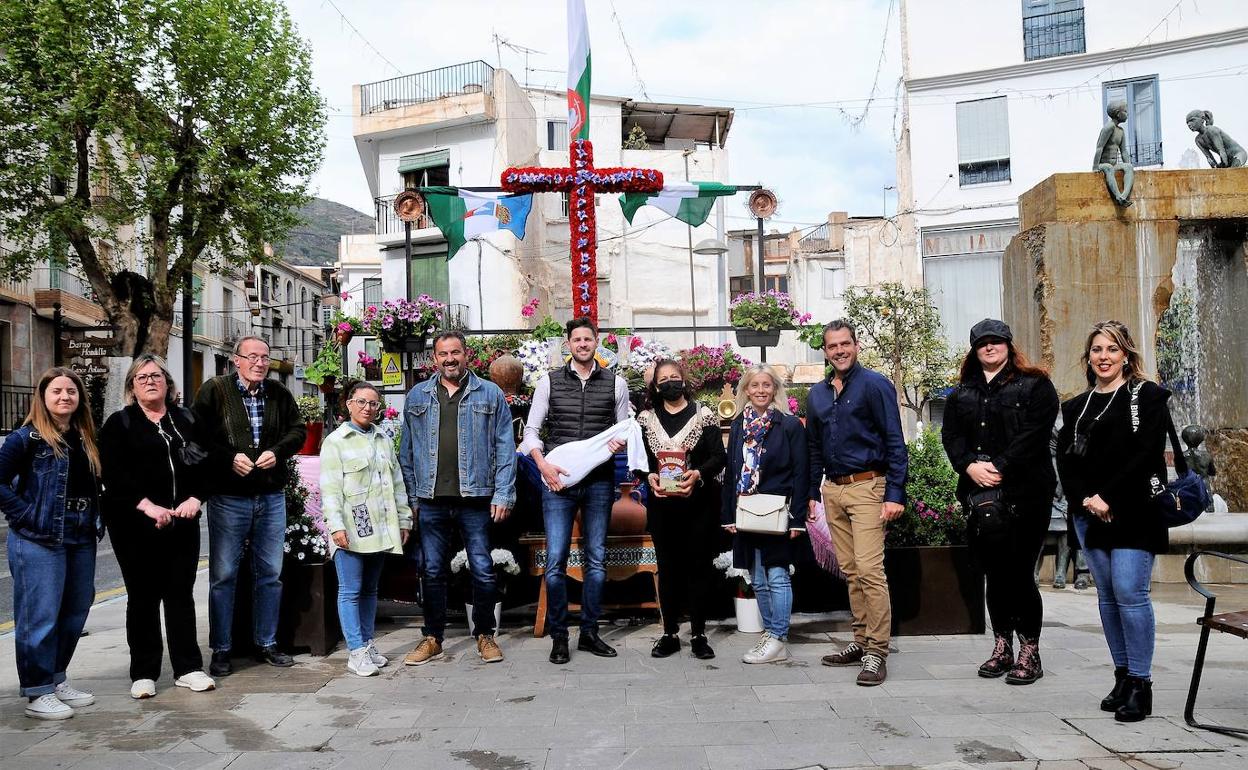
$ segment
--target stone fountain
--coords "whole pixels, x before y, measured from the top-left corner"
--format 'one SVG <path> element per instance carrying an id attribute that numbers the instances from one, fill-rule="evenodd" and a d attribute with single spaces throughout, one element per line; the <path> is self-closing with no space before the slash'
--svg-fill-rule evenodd
<path id="1" fill-rule="evenodd" d="M 1105 181 L 1100 173 L 1056 174 L 1020 197 L 1021 228 L 1004 253 L 1004 316 L 1024 350 L 1051 370 L 1058 391 L 1068 398 L 1086 387 L 1080 359 L 1087 332 L 1095 322 L 1112 318 L 1127 323 L 1140 346 L 1147 370 L 1175 393 L 1172 409 L 1178 428 L 1197 423 L 1207 430 L 1206 444 L 1219 465 L 1214 487 L 1234 512 L 1248 509 L 1248 168 L 1137 171 L 1130 209 L 1115 204 L 1105 193 Z"/>

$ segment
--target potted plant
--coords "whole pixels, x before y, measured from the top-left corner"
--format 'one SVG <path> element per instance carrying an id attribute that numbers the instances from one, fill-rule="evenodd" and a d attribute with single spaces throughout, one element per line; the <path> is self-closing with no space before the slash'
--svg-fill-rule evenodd
<path id="1" fill-rule="evenodd" d="M 506 594 L 507 577 L 520 574 L 521 569 L 512 552 L 506 549 L 496 548 L 491 551 L 491 557 L 495 574 L 498 600 L 494 608 L 496 632 L 501 624 L 502 598 Z M 466 550 L 461 549 L 452 559 L 450 565 L 451 574 L 458 580 L 460 592 L 464 599 L 467 621 L 471 635 L 475 635 L 476 631 L 472 624 L 473 606 L 471 602 L 472 594 L 471 581 Z"/>
<path id="2" fill-rule="evenodd" d="M 442 323 L 447 305 L 421 293 L 415 300 L 385 300 L 381 305 L 368 305 L 363 313 L 362 324 L 366 331 L 379 339 L 383 348 L 388 352 L 422 352 L 426 349 L 428 335 Z"/>
<path id="3" fill-rule="evenodd" d="M 730 305 L 731 324 L 735 327 L 738 345 L 742 347 L 769 347 L 778 344 L 780 329 L 807 323 L 811 316 L 798 313 L 788 293 L 769 290 L 764 292 L 748 292 L 737 296 Z"/>
<path id="4" fill-rule="evenodd" d="M 901 517 L 890 523 L 886 534 L 885 567 L 892 604 L 893 634 L 900 635 L 983 633 L 985 626 L 983 577 L 972 561 L 966 542 L 966 515 L 956 497 L 957 476 L 946 457 L 938 433 L 929 427 L 908 445 L 909 461 L 906 508 Z"/>
<path id="5" fill-rule="evenodd" d="M 761 633 L 763 629 L 762 619 L 755 592 L 752 588 L 749 571 L 733 567 L 733 551 L 727 551 L 720 554 L 713 562 L 714 566 L 723 571 L 734 587 L 734 604 L 738 632 L 745 633 Z"/>
<path id="6" fill-rule="evenodd" d="M 278 637 L 283 649 L 307 648 L 315 655 L 328 655 L 334 648 L 341 636 L 336 607 L 337 581 L 334 565 L 328 561 L 328 536 L 321 512 L 319 489 L 307 485 L 300 473 L 300 462 L 292 458 L 287 461 L 288 479 L 285 490 L 286 502 L 285 555 L 282 573 L 283 590 L 279 619 Z M 319 459 L 305 461 L 316 463 L 312 468 L 319 469 Z"/>
<path id="7" fill-rule="evenodd" d="M 717 346 L 700 345 L 679 352 L 679 357 L 685 366 L 687 382 L 696 391 L 713 390 L 717 395 L 724 384 L 733 385 L 738 382 L 745 369 L 752 363 L 743 357 L 728 343 Z"/>
<path id="8" fill-rule="evenodd" d="M 341 309 L 336 309 L 330 320 L 329 329 L 336 345 L 345 348 L 354 336 L 362 332 L 362 325 L 360 319 L 342 313 Z"/>
<path id="9" fill-rule="evenodd" d="M 318 385 L 322 393 L 328 394 L 333 392 L 337 375 L 341 372 L 341 358 L 337 349 L 332 343 L 326 342 L 312 363 L 305 370 L 305 379 L 313 384 Z"/>
<path id="10" fill-rule="evenodd" d="M 323 408 L 320 400 L 313 396 L 301 396 L 296 402 L 301 417 L 305 423 L 307 434 L 304 444 L 298 454 L 303 455 L 319 455 L 319 449 L 323 434 L 324 425 L 323 420 Z"/>
<path id="11" fill-rule="evenodd" d="M 357 362 L 361 370 L 362 379 L 373 381 L 378 381 L 382 379 L 380 361 L 378 358 L 371 356 L 365 351 L 359 351 L 357 354 Z"/>

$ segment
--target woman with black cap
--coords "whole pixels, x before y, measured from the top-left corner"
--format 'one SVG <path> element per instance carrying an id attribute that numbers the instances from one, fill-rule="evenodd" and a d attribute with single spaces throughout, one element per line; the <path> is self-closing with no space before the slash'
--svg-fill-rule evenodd
<path id="1" fill-rule="evenodd" d="M 947 399 L 942 434 L 943 445 L 959 477 L 957 493 L 968 514 L 969 540 L 985 571 L 987 582 L 986 600 L 995 639 L 993 653 L 977 672 L 984 678 L 1005 677 L 1009 684 L 1029 685 L 1043 675 L 1038 646 L 1044 608 L 1031 571 L 1044 541 L 1056 479 L 1049 451 L 1050 436 L 1059 408 L 1058 394 L 1045 371 L 1030 365 L 1023 353 L 1013 346 L 1011 329 L 1001 320 L 985 319 L 971 327 L 970 350 L 962 364 L 959 383 Z M 1015 658 L 1012 636 L 1017 634 L 1020 646 Z"/>

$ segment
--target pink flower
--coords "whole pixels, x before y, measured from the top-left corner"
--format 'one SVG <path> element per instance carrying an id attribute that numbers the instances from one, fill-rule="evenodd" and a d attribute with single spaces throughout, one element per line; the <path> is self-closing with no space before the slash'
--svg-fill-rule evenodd
<path id="1" fill-rule="evenodd" d="M 533 297 L 522 307 L 521 312 L 522 316 L 527 318 L 534 316 L 540 303 L 540 299 Z"/>
<path id="2" fill-rule="evenodd" d="M 393 419 L 397 417 L 399 413 L 395 408 L 391 407 L 387 407 L 385 411 L 385 419 Z"/>
<path id="3" fill-rule="evenodd" d="M 339 323 L 336 327 L 338 331 L 344 333 L 352 331 L 352 325 L 348 322 L 343 321 Z"/>
<path id="4" fill-rule="evenodd" d="M 346 291 L 342 291 L 340 295 L 340 298 L 345 301 L 350 299 L 350 293 Z"/>
<path id="5" fill-rule="evenodd" d="M 796 414 L 799 408 L 799 404 L 796 398 L 790 396 L 788 399 L 788 405 L 791 413 Z"/>

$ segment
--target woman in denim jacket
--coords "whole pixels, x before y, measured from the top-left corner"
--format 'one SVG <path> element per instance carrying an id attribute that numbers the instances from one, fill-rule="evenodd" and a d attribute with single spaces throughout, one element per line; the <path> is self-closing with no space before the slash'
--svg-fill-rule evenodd
<path id="1" fill-rule="evenodd" d="M 389 661 L 377 651 L 373 639 L 378 587 L 386 552 L 400 555 L 411 531 L 413 518 L 392 438 L 374 425 L 383 404 L 377 390 L 367 382 L 357 382 L 348 392 L 345 399 L 350 418 L 331 434 L 322 444 L 319 481 L 323 513 L 330 538 L 330 549 L 338 577 L 338 616 L 349 649 L 348 670 L 360 676 L 373 676 Z"/>
<path id="2" fill-rule="evenodd" d="M 66 673 L 94 597 L 94 577 L 97 543 L 102 534 L 99 499 L 99 459 L 92 416 L 87 404 L 82 380 L 69 369 L 56 367 L 46 371 L 40 379 L 23 426 L 9 435 L 0 449 L 0 507 L 9 523 L 8 562 L 13 579 L 16 659 L 22 696 L 29 698 L 26 715 L 36 719 L 57 720 L 73 717 L 74 708 L 93 704 L 94 694 L 77 690 L 68 683 Z"/>

